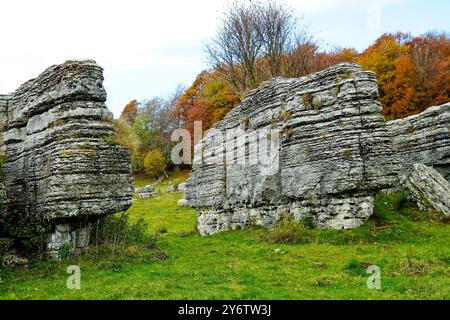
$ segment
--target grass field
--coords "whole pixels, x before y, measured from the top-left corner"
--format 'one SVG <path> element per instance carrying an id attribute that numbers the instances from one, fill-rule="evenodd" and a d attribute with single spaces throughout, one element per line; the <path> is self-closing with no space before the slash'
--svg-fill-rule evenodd
<path id="1" fill-rule="evenodd" d="M 11 269 L 0 267 L 0 299 L 450 299 L 450 226 L 447 219 L 434 214 L 418 212 L 395 197 L 382 196 L 377 199 L 377 214 L 364 226 L 351 231 L 310 229 L 300 224 L 286 223 L 270 231 L 255 227 L 248 230 L 232 231 L 201 238 L 194 230 L 197 212 L 189 208 L 176 206 L 176 201 L 182 196 L 177 193 L 166 193 L 167 184 L 159 184 L 160 196 L 146 200 L 135 199 L 129 211 L 130 222 L 136 222 L 141 217 L 148 225 L 149 232 L 157 234 L 156 249 L 147 249 L 132 245 L 124 255 L 116 258 L 86 255 L 58 262 L 33 263 L 26 267 Z M 67 275 L 66 268 L 70 265 L 78 265 L 81 269 L 81 290 L 69 290 L 66 286 Z M 366 283 L 369 276 L 365 271 L 368 265 L 378 265 L 381 269 L 381 290 L 369 290 Z M 136 186 L 139 187 L 151 182 L 141 177 L 136 179 Z M 186 178 L 186 173 L 172 179 L 180 181 Z"/>

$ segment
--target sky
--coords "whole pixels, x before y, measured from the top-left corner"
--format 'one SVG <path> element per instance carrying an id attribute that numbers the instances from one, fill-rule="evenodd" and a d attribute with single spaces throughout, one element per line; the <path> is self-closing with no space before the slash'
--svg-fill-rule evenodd
<path id="1" fill-rule="evenodd" d="M 166 96 L 172 93 L 178 85 L 190 86 L 197 74 L 208 66 L 203 48 L 205 43 L 213 36 L 228 0 L 121 0 L 79 0 L 75 1 L 57 0 L 0 0 L 0 94 L 13 92 L 22 83 L 37 76 L 49 66 L 73 59 L 93 59 L 104 68 L 104 85 L 108 94 L 107 106 L 118 117 L 125 104 L 134 99 L 141 101 L 156 96 Z M 450 32 L 450 0 L 282 0 L 308 25 L 310 30 L 321 43 L 323 48 L 348 47 L 363 50 L 384 32 L 402 31 L 416 35 L 432 30 Z"/>

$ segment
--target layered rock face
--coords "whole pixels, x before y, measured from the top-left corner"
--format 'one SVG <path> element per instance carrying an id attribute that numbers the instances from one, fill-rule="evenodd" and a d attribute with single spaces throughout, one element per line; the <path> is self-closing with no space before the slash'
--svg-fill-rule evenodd
<path id="1" fill-rule="evenodd" d="M 5 192 L 5 185 L 3 169 L 4 165 L 6 161 L 6 149 L 4 143 L 4 132 L 7 121 L 7 107 L 9 96 L 4 95 L 0 95 L 0 236 L 5 233 L 4 224 L 4 212 Z"/>
<path id="2" fill-rule="evenodd" d="M 401 119 L 388 122 L 388 125 L 394 136 L 394 145 L 400 159 L 402 166 L 401 180 L 404 180 L 415 163 L 421 163 L 432 167 L 440 173 L 446 180 L 450 182 L 450 102 L 446 104 L 429 108 L 420 114 Z"/>
<path id="3" fill-rule="evenodd" d="M 249 94 L 243 102 L 218 123 L 196 147 L 192 174 L 187 183 L 186 198 L 189 204 L 199 211 L 198 228 L 202 235 L 256 224 L 271 227 L 283 213 L 290 213 L 298 220 L 310 216 L 318 227 L 351 228 L 361 225 L 373 212 L 373 196 L 378 190 L 394 186 L 399 169 L 399 163 L 393 149 L 390 133 L 382 116 L 378 95 L 377 81 L 373 73 L 362 71 L 358 65 L 342 64 L 309 76 L 296 79 L 275 78 Z"/>
<path id="4" fill-rule="evenodd" d="M 29 81 L 9 96 L 0 97 L 0 108 L 4 106 L 6 113 L 6 125 L 4 136 L 6 159 L 4 169 L 6 196 L 5 220 L 27 219 L 32 223 L 39 221 L 51 222 L 52 228 L 47 247 L 55 251 L 67 242 L 77 246 L 85 246 L 89 241 L 89 224 L 94 219 L 108 214 L 126 210 L 131 204 L 133 193 L 130 159 L 130 155 L 126 149 L 113 143 L 111 137 L 114 133 L 112 114 L 105 105 L 106 93 L 102 85 L 103 79 L 102 70 L 94 61 L 69 61 L 61 65 L 52 66 L 35 79 Z"/>

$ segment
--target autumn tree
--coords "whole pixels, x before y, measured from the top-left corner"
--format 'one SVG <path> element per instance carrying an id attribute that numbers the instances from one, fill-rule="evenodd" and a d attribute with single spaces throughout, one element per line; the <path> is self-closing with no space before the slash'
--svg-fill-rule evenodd
<path id="1" fill-rule="evenodd" d="M 442 33 L 429 32 L 422 36 L 413 38 L 411 42 L 411 59 L 416 71 L 416 77 L 418 88 L 418 95 L 420 95 L 421 103 L 426 106 L 437 105 L 450 101 L 450 39 L 448 34 Z"/>
<path id="2" fill-rule="evenodd" d="M 159 97 L 155 97 L 146 101 L 142 102 L 137 114 L 133 128 L 141 143 L 140 154 L 142 159 L 149 150 L 159 149 L 166 158 L 166 159 L 170 159 L 171 150 L 173 146 L 173 143 L 170 139 L 171 134 L 176 127 L 173 111 L 174 106 L 168 101 Z"/>
<path id="3" fill-rule="evenodd" d="M 125 106 L 121 114 L 121 117 L 119 117 L 128 123 L 128 124 L 133 125 L 134 123 L 134 121 L 137 115 L 138 108 L 138 104 L 137 100 L 132 100 Z"/>
<path id="4" fill-rule="evenodd" d="M 258 3 L 256 10 L 258 11 L 257 18 L 259 19 L 258 30 L 260 39 L 262 46 L 262 54 L 268 61 L 270 77 L 278 76 L 283 74 L 283 57 L 292 47 L 296 42 L 304 40 L 304 34 L 302 33 L 297 34 L 297 19 L 294 17 L 292 9 L 273 1 L 263 3 Z"/>
<path id="5" fill-rule="evenodd" d="M 163 154 L 160 149 L 156 149 L 148 152 L 145 157 L 144 162 L 145 173 L 150 177 L 153 178 L 157 178 L 161 177 L 164 173 L 167 167 L 166 160 Z"/>
<path id="6" fill-rule="evenodd" d="M 257 87 L 261 82 L 276 76 L 286 75 L 291 70 L 285 67 L 286 56 L 297 48 L 300 43 L 313 42 L 306 28 L 300 28 L 300 24 L 290 8 L 274 1 L 265 2 L 253 1 L 232 2 L 224 15 L 215 36 L 205 47 L 210 65 L 224 77 L 236 92 L 244 93 L 248 90 Z"/>
<path id="7" fill-rule="evenodd" d="M 371 46 L 360 55 L 357 60 L 363 67 L 376 73 L 379 84 L 380 97 L 383 107 L 383 114 L 389 118 L 399 118 L 418 113 L 433 105 L 437 105 L 450 101 L 450 40 L 448 34 L 428 33 L 422 36 L 416 37 L 402 33 L 383 35 Z"/>
<path id="8" fill-rule="evenodd" d="M 190 131 L 193 140 L 194 134 L 194 125 L 195 121 L 201 121 L 203 132 L 212 127 L 215 123 L 219 121 L 233 108 L 240 103 L 240 97 L 222 77 L 219 72 L 211 72 L 203 71 L 197 77 L 193 84 L 188 88 L 185 91 L 178 101 L 178 105 L 174 112 L 176 117 L 181 125 L 183 127 Z"/>
<path id="9" fill-rule="evenodd" d="M 217 31 L 215 38 L 205 47 L 208 55 L 210 64 L 217 70 L 227 76 L 229 82 L 238 90 L 256 86 L 256 62 L 261 53 L 263 45 L 261 36 L 259 4 L 255 2 L 235 2 L 231 3 Z"/>
<path id="10" fill-rule="evenodd" d="M 383 113 L 387 118 L 391 119 L 403 117 L 420 111 L 417 105 L 417 97 L 413 94 L 416 89 L 415 82 L 415 71 L 409 55 L 410 51 L 410 46 L 407 42 L 402 34 L 396 35 L 387 34 L 380 37 L 374 44 L 365 50 L 363 54 L 359 56 L 358 61 L 363 67 L 376 73 L 378 80 L 380 95 L 380 99 L 383 106 Z"/>

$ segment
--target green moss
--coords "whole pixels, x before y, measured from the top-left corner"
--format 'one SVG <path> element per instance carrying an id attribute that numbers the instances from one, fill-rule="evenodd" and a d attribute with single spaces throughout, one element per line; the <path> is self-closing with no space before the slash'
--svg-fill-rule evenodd
<path id="1" fill-rule="evenodd" d="M 349 150 L 345 150 L 343 153 L 343 155 L 345 159 L 349 159 L 352 155 L 352 152 Z"/>
<path id="2" fill-rule="evenodd" d="M 58 151 L 58 153 L 59 157 L 64 158 L 71 158 L 77 156 L 77 152 L 74 150 L 70 150 L 62 149 Z"/>
<path id="3" fill-rule="evenodd" d="M 349 79 L 353 77 L 353 73 L 349 70 L 344 70 L 344 71 L 339 73 L 338 76 L 339 79 L 341 80 L 345 80 Z"/>

